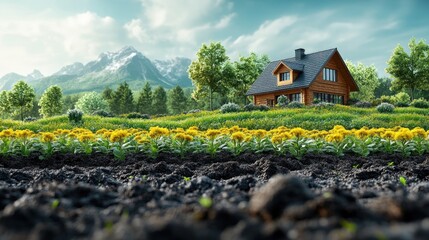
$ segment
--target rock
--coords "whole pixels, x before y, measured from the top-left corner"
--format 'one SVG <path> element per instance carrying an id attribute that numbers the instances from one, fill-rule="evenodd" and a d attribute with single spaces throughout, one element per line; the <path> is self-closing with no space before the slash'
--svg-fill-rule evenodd
<path id="1" fill-rule="evenodd" d="M 285 208 L 294 204 L 303 204 L 312 198 L 312 194 L 302 181 L 298 177 L 292 176 L 277 175 L 269 180 L 269 182 L 256 192 L 250 200 L 249 207 L 250 212 L 260 216 L 267 220 L 271 220 L 280 216 Z"/>

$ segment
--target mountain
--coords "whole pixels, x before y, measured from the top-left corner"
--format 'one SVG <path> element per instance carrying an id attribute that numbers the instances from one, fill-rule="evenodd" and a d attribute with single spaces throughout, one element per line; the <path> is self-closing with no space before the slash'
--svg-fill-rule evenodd
<path id="1" fill-rule="evenodd" d="M 191 62 L 191 59 L 181 58 L 176 58 L 169 60 L 156 60 L 152 61 L 134 48 L 129 45 L 116 52 L 105 52 L 100 54 L 98 58 L 85 64 L 77 62 L 63 67 L 50 76 L 42 77 L 35 72 L 30 75 L 39 76 L 39 78 L 23 78 L 31 85 L 35 88 L 37 94 L 41 94 L 45 89 L 51 85 L 56 85 L 60 86 L 65 94 L 93 91 L 102 92 L 106 87 L 115 88 L 120 84 L 124 82 L 128 83 L 131 89 L 137 91 L 143 88 L 145 83 L 149 82 L 152 87 L 161 86 L 168 89 L 178 85 L 182 87 L 191 87 L 192 83 L 188 77 L 187 70 Z M 15 76 L 9 76 L 9 74 L 0 79 L 0 90 L 5 86 L 12 86 L 16 79 L 23 79 L 21 75 Z M 14 79 L 13 81 L 5 81 L 10 78 Z"/>
<path id="2" fill-rule="evenodd" d="M 11 90 L 14 84 L 21 80 L 23 80 L 29 83 L 35 80 L 36 80 L 40 79 L 44 77 L 42 73 L 38 70 L 34 70 L 34 71 L 26 76 L 21 75 L 16 73 L 10 73 L 5 75 L 1 78 L 0 79 L 0 90 Z"/>
<path id="3" fill-rule="evenodd" d="M 157 60 L 153 61 L 153 63 L 157 68 L 162 75 L 176 85 L 178 85 L 184 87 L 191 87 L 192 83 L 188 76 L 188 71 L 187 73 L 188 68 L 191 63 L 191 60 L 187 58 L 182 58 L 176 57 L 176 58 L 168 60 Z"/>

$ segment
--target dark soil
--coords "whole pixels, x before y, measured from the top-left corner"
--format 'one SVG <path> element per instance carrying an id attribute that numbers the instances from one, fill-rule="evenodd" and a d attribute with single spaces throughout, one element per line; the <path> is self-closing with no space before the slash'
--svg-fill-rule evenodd
<path id="1" fill-rule="evenodd" d="M 89 155 L 60 154 L 41 161 L 37 155 L 26 157 L 0 157 L 0 239 L 208 239 L 414 239 L 429 239 L 429 155 L 405 158 L 393 155 L 381 155 L 365 158 L 352 156 L 336 157 L 325 155 L 307 156 L 300 160 L 289 157 L 261 154 L 243 154 L 237 157 L 223 153 L 213 158 L 206 155 L 189 155 L 183 159 L 177 156 L 161 154 L 156 160 L 140 155 L 128 156 L 125 161 L 119 161 L 110 156 L 97 154 Z M 212 198 L 212 205 L 202 206 L 198 201 L 203 197 Z M 404 186 L 399 180 L 401 176 L 407 180 Z"/>

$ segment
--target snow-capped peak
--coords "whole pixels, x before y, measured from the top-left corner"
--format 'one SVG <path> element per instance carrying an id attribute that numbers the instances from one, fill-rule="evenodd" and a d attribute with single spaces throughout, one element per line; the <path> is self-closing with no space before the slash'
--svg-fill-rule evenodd
<path id="1" fill-rule="evenodd" d="M 33 69 L 33 72 L 27 75 L 27 79 L 30 80 L 36 80 L 44 77 L 44 76 L 39 70 L 35 69 L 34 71 Z"/>

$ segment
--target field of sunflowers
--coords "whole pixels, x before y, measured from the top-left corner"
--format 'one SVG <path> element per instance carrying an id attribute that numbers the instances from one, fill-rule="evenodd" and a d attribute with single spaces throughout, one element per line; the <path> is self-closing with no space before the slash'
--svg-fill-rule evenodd
<path id="1" fill-rule="evenodd" d="M 49 158 L 53 153 L 78 153 L 87 154 L 98 153 L 113 154 L 116 159 L 124 160 L 128 153 L 141 153 L 155 159 L 159 153 L 170 153 L 184 156 L 188 153 L 205 153 L 213 156 L 222 151 L 226 151 L 238 155 L 244 152 L 259 153 L 274 153 L 282 156 L 289 155 L 299 159 L 308 154 L 329 154 L 337 156 L 348 154 L 363 156 L 379 153 L 397 153 L 405 156 L 429 154 L 429 132 L 419 127 L 411 129 L 402 127 L 386 128 L 374 128 L 346 129 L 342 126 L 338 125 L 329 130 L 306 130 L 302 128 L 288 128 L 283 126 L 270 130 L 257 129 L 251 130 L 235 126 L 228 128 L 201 130 L 194 126 L 187 129 L 180 128 L 170 129 L 159 127 L 152 127 L 148 130 L 136 129 L 119 129 L 115 130 L 101 129 L 94 132 L 88 129 L 80 128 L 75 128 L 71 130 L 61 129 L 50 132 L 34 132 L 30 130 L 18 130 L 8 129 L 0 131 L 0 155 L 9 155 L 28 156 L 32 153 L 39 153 L 41 159 Z"/>

